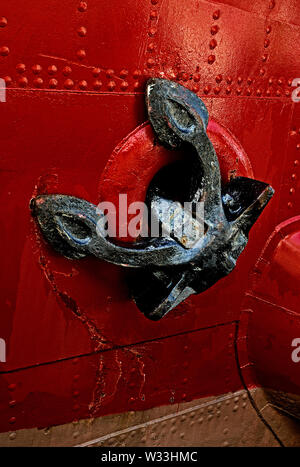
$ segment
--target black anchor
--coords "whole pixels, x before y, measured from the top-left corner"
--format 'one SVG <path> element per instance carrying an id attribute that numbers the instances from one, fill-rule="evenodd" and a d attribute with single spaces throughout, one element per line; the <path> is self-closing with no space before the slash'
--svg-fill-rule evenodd
<path id="1" fill-rule="evenodd" d="M 249 231 L 275 192 L 271 186 L 263 182 L 243 177 L 235 177 L 222 190 L 219 163 L 213 147 L 206 133 L 208 121 L 208 112 L 203 102 L 195 94 L 179 84 L 163 79 L 152 79 L 147 82 L 146 101 L 149 118 L 159 143 L 170 149 L 184 148 L 192 157 L 187 158 L 187 162 L 192 168 L 189 184 L 188 200 L 192 206 L 204 202 L 203 218 L 198 218 L 189 212 L 190 224 L 187 235 L 183 237 L 177 234 L 177 223 L 186 213 L 181 205 L 177 203 L 175 209 L 171 199 L 165 197 L 162 189 L 153 181 L 148 191 L 147 200 L 151 210 L 151 214 L 161 225 L 164 231 L 169 219 L 168 212 L 176 213 L 172 231 L 168 230 L 163 237 L 142 239 L 129 248 L 118 245 L 106 236 L 105 226 L 106 218 L 95 205 L 75 197 L 64 195 L 41 195 L 31 201 L 31 208 L 45 238 L 58 252 L 70 259 L 76 259 L 91 255 L 115 264 L 135 269 L 129 276 L 129 283 L 132 295 L 138 307 L 149 319 L 158 320 L 192 294 L 201 293 L 232 271 L 239 256 L 247 244 Z M 193 237 L 202 221 L 203 227 L 201 235 Z"/>

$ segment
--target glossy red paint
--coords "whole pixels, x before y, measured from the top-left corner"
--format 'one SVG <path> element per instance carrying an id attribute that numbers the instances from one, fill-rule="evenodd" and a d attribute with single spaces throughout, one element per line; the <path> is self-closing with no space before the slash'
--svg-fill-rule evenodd
<path id="1" fill-rule="evenodd" d="M 58 0 L 26 2 L 11 0 L 0 8 L 0 73 L 7 83 L 7 103 L 0 103 L 1 143 L 1 205 L 0 336 L 7 342 L 7 363 L 0 363 L 0 431 L 29 427 L 41 427 L 109 413 L 136 410 L 234 391 L 244 385 L 264 384 L 285 391 L 300 393 L 296 366 L 290 362 L 290 337 L 299 330 L 297 293 L 298 275 L 295 254 L 299 247 L 298 227 L 288 233 L 279 248 L 277 239 L 267 259 L 272 258 L 272 267 L 258 287 L 249 287 L 249 277 L 268 239 L 278 224 L 299 214 L 300 106 L 291 101 L 291 81 L 299 75 L 300 8 L 297 0 L 269 2 L 262 0 L 224 0 L 219 2 L 194 0 L 188 2 L 137 0 L 101 2 L 94 0 L 84 2 L 65 0 L 63 8 Z M 145 122 L 144 84 L 150 76 L 161 76 L 179 81 L 203 98 L 212 119 L 233 135 L 250 161 L 254 177 L 270 183 L 276 190 L 275 196 L 251 232 L 248 245 L 233 273 L 199 296 L 190 298 L 157 324 L 142 316 L 129 296 L 123 270 L 91 258 L 80 261 L 69 261 L 57 255 L 45 244 L 29 212 L 29 200 L 38 193 L 66 193 L 99 203 L 99 180 L 108 174 L 107 161 L 120 142 Z M 116 191 L 109 188 L 109 179 L 120 192 L 125 186 L 133 199 L 143 194 L 155 166 L 148 165 L 149 172 L 144 170 L 148 144 L 152 155 L 152 139 L 140 138 L 133 153 L 125 153 L 128 163 L 115 165 L 117 175 L 107 177 L 107 196 L 113 197 Z M 238 168 L 230 159 L 232 144 L 211 125 L 211 134 L 225 174 Z M 241 325 L 238 361 L 233 346 L 236 330 Z M 135 156 L 140 183 L 136 187 L 132 182 Z M 240 325 L 241 309 L 254 311 L 241 316 L 251 317 L 249 327 L 244 317 Z M 278 355 L 277 370 L 272 365 L 273 355 Z M 265 331 L 272 337 L 270 346 Z"/>

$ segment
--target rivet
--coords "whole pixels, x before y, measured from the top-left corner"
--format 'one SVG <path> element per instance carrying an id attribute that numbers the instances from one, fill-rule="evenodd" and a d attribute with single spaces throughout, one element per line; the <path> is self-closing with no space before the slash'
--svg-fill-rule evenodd
<path id="1" fill-rule="evenodd" d="M 245 401 L 242 405 L 243 408 L 246 408 L 247 404 Z"/>
<path id="2" fill-rule="evenodd" d="M 246 92 L 247 96 L 250 96 L 252 94 L 252 90 L 249 88 L 247 88 Z"/>
<path id="3" fill-rule="evenodd" d="M 242 77 L 239 76 L 237 80 L 238 84 L 241 84 L 243 81 Z"/>
<path id="4" fill-rule="evenodd" d="M 136 83 L 135 81 L 133 86 L 135 90 L 139 89 L 140 85 L 140 82 L 136 81 Z"/>
<path id="5" fill-rule="evenodd" d="M 125 78 L 127 77 L 129 73 L 128 70 L 124 69 L 122 69 L 119 74 L 119 75 L 121 78 Z"/>
<path id="6" fill-rule="evenodd" d="M 83 49 L 79 49 L 76 54 L 79 59 L 82 60 L 86 57 L 86 51 Z"/>
<path id="7" fill-rule="evenodd" d="M 211 86 L 205 86 L 204 89 L 204 93 L 207 94 L 209 93 L 211 88 L 209 87 Z"/>
<path id="8" fill-rule="evenodd" d="M 201 417 L 198 419 L 198 423 L 201 424 L 202 424 L 203 420 L 203 417 Z"/>
<path id="9" fill-rule="evenodd" d="M 87 32 L 87 28 L 83 26 L 82 26 L 78 28 L 77 32 L 80 37 L 82 37 L 86 36 Z"/>
<path id="10" fill-rule="evenodd" d="M 234 400 L 235 403 L 238 403 L 239 399 L 239 397 L 235 397 Z"/>
<path id="11" fill-rule="evenodd" d="M 76 430 L 73 434 L 73 438 L 77 438 L 79 436 L 79 432 L 77 431 Z"/>
<path id="12" fill-rule="evenodd" d="M 28 79 L 25 77 L 23 77 L 18 80 L 18 84 L 22 87 L 26 87 L 28 84 Z"/>
<path id="13" fill-rule="evenodd" d="M 108 85 L 108 89 L 111 91 L 113 91 L 115 89 L 116 85 L 115 81 L 109 81 L 107 87 Z"/>
<path id="14" fill-rule="evenodd" d="M 6 17 L 0 17 L 0 27 L 4 28 L 5 27 L 6 27 L 8 22 Z"/>
<path id="15" fill-rule="evenodd" d="M 214 63 L 216 58 L 215 55 L 210 55 L 208 58 L 208 62 L 209 64 L 213 64 Z"/>
<path id="16" fill-rule="evenodd" d="M 274 8 L 276 4 L 275 5 L 275 0 L 271 0 L 269 4 L 269 9 L 273 9 Z"/>
<path id="17" fill-rule="evenodd" d="M 238 405 L 235 405 L 233 409 L 233 410 L 235 413 L 238 409 L 239 408 Z"/>
<path id="18" fill-rule="evenodd" d="M 136 401 L 135 400 L 132 396 L 129 400 L 129 403 L 132 404 Z"/>
<path id="19" fill-rule="evenodd" d="M 291 91 L 287 90 L 285 92 L 286 97 L 290 97 L 290 92 Z"/>
<path id="20" fill-rule="evenodd" d="M 16 67 L 17 72 L 20 73 L 20 74 L 25 72 L 26 70 L 26 65 L 22 63 L 19 63 Z"/>
<path id="21" fill-rule="evenodd" d="M 34 86 L 39 88 L 42 87 L 43 83 L 43 79 L 39 77 L 40 78 L 36 78 L 33 82 Z"/>
<path id="22" fill-rule="evenodd" d="M 187 395 L 184 393 L 183 392 L 182 397 L 183 400 L 186 399 Z"/>
<path id="23" fill-rule="evenodd" d="M 11 400 L 9 403 L 9 407 L 11 407 L 11 408 L 15 406 L 16 404 L 16 400 Z"/>
<path id="24" fill-rule="evenodd" d="M 155 5 L 157 4 L 159 0 L 151 0 L 151 2 L 154 6 Z"/>
<path id="25" fill-rule="evenodd" d="M 78 9 L 81 12 L 85 12 L 87 9 L 87 2 L 83 1 L 82 0 L 79 4 Z"/>
<path id="26" fill-rule="evenodd" d="M 7 56 L 8 55 L 10 51 L 8 47 L 7 46 L 3 46 L 1 47 L 0 48 L 0 55 L 5 56 Z"/>
<path id="27" fill-rule="evenodd" d="M 236 92 L 238 96 L 239 95 L 242 93 L 242 89 L 241 88 L 237 88 Z"/>
<path id="28" fill-rule="evenodd" d="M 78 390 L 74 390 L 76 391 L 73 391 L 73 397 L 77 398 L 78 396 L 79 398 L 80 392 Z"/>
<path id="29" fill-rule="evenodd" d="M 157 30 L 157 28 L 153 27 L 151 28 L 150 28 L 148 33 L 150 37 L 152 37 L 156 34 Z"/>
<path id="30" fill-rule="evenodd" d="M 148 52 L 153 52 L 155 48 L 154 42 L 153 44 L 152 42 L 148 44 L 147 48 Z"/>
<path id="31" fill-rule="evenodd" d="M 227 77 L 226 81 L 228 85 L 229 83 L 229 85 L 232 84 L 232 80 L 233 82 L 232 77 Z"/>
<path id="32" fill-rule="evenodd" d="M 294 195 L 295 193 L 295 189 L 293 188 L 292 187 L 289 191 L 290 195 Z"/>
<path id="33" fill-rule="evenodd" d="M 226 428 L 223 430 L 223 434 L 226 434 L 224 435 L 228 434 L 229 431 L 228 428 Z"/>
<path id="34" fill-rule="evenodd" d="M 247 392 L 246 394 L 245 392 L 242 396 L 243 401 L 244 400 L 247 400 L 248 398 Z"/>
<path id="35" fill-rule="evenodd" d="M 212 50 L 216 48 L 217 46 L 217 41 L 214 39 L 212 39 L 209 44 L 210 49 L 212 49 Z"/>
<path id="36" fill-rule="evenodd" d="M 190 413 L 190 418 L 194 418 L 196 414 L 197 413 L 193 411 L 193 412 Z"/>
<path id="37" fill-rule="evenodd" d="M 9 419 L 9 423 L 11 424 L 14 424 L 16 421 L 16 417 L 12 417 Z"/>
<path id="38" fill-rule="evenodd" d="M 72 89 L 74 85 L 74 81 L 70 79 L 66 79 L 64 83 L 64 87 L 67 89 Z M 78 358 L 74 359 L 72 363 L 75 364 L 79 363 L 78 362 Z"/>
<path id="39" fill-rule="evenodd" d="M 262 68 L 259 70 L 259 73 L 262 77 L 265 73 L 265 70 L 266 69 Z"/>
<path id="40" fill-rule="evenodd" d="M 218 20 L 220 17 L 220 10 L 216 10 L 213 14 L 213 18 L 214 20 Z"/>
<path id="41" fill-rule="evenodd" d="M 76 403 L 73 407 L 73 411 L 78 411 L 80 408 L 81 407 L 77 404 Z"/>
<path id="42" fill-rule="evenodd" d="M 225 403 L 227 405 L 229 405 L 230 404 L 230 400 L 228 398 Z"/>
<path id="43" fill-rule="evenodd" d="M 127 89 L 129 85 L 127 81 L 122 81 L 121 86 L 120 86 L 122 90 L 126 90 Z"/>
<path id="44" fill-rule="evenodd" d="M 9 435 L 9 439 L 12 440 L 14 440 L 16 437 L 16 432 L 11 432 Z"/>
<path id="45" fill-rule="evenodd" d="M 107 69 L 106 72 L 106 77 L 109 78 L 113 78 L 115 74 L 114 70 L 112 69 Z"/>
<path id="46" fill-rule="evenodd" d="M 221 89 L 220 87 L 216 87 L 215 89 L 214 87 L 214 93 L 217 95 L 220 93 Z"/>
<path id="47" fill-rule="evenodd" d="M 281 91 L 279 90 L 276 91 L 276 96 L 279 97 L 281 96 Z"/>
<path id="48" fill-rule="evenodd" d="M 267 53 L 266 55 L 265 53 L 262 57 L 262 61 L 265 62 L 267 61 L 268 57 Z"/>
<path id="49" fill-rule="evenodd" d="M 268 97 L 272 94 L 271 93 L 270 89 L 267 89 L 266 94 Z"/>
<path id="50" fill-rule="evenodd" d="M 227 422 L 228 420 L 228 416 L 227 415 L 224 417 L 224 421 Z"/>
<path id="51" fill-rule="evenodd" d="M 200 80 L 200 74 L 199 73 L 195 73 L 193 76 L 194 83 L 195 82 L 199 82 Z"/>
<path id="52" fill-rule="evenodd" d="M 192 87 L 192 91 L 195 93 L 199 92 L 199 86 L 196 84 L 195 83 Z"/>
<path id="53" fill-rule="evenodd" d="M 149 58 L 147 61 L 147 64 L 148 68 L 152 68 L 155 64 L 155 60 L 153 58 Z"/>
<path id="54" fill-rule="evenodd" d="M 133 73 L 133 77 L 136 79 L 138 79 L 141 75 L 141 71 L 139 70 L 135 70 Z"/>
<path id="55" fill-rule="evenodd" d="M 221 417 L 220 416 L 221 413 L 219 409 L 216 413 L 217 417 Z"/>
<path id="56" fill-rule="evenodd" d="M 208 412 L 212 412 L 214 409 L 215 408 L 214 407 L 212 405 L 208 406 L 208 410 L 207 408 Z"/>
<path id="57" fill-rule="evenodd" d="M 153 19 L 157 19 L 157 11 L 156 10 L 152 10 L 150 13 L 150 18 Z"/>
<path id="58" fill-rule="evenodd" d="M 49 87 L 53 89 L 57 87 L 58 83 L 59 82 L 55 79 L 53 78 L 51 79 L 50 79 L 49 83 Z"/>
<path id="59" fill-rule="evenodd" d="M 57 67 L 54 65 L 50 65 L 48 68 L 48 73 L 51 75 L 55 74 L 57 71 Z"/>
<path id="60" fill-rule="evenodd" d="M 172 427 L 171 429 L 171 433 L 174 433 L 172 434 L 176 433 L 176 427 Z"/>
<path id="61" fill-rule="evenodd" d="M 228 441 L 225 441 L 223 444 L 224 447 L 228 447 L 229 445 Z"/>
<path id="62" fill-rule="evenodd" d="M 38 64 L 36 64 L 32 66 L 32 71 L 34 74 L 38 74 L 42 71 L 42 67 Z"/>
<path id="63" fill-rule="evenodd" d="M 266 33 L 269 34 L 271 33 L 272 29 L 271 25 L 269 25 L 266 29 Z"/>
<path id="64" fill-rule="evenodd" d="M 213 25 L 211 28 L 211 34 L 213 35 L 217 34 L 219 30 L 219 26 L 217 25 Z"/>
<path id="65" fill-rule="evenodd" d="M 6 86 L 9 86 L 12 82 L 12 78 L 10 76 L 6 76 L 5 75 L 4 80 L 6 84 Z"/>
<path id="66" fill-rule="evenodd" d="M 293 206 L 294 205 L 290 202 L 289 201 L 287 205 L 290 210 Z"/>
<path id="67" fill-rule="evenodd" d="M 213 417 L 213 415 L 211 414 L 209 415 L 208 416 L 208 421 L 210 421 Z"/>
<path id="68" fill-rule="evenodd" d="M 72 72 L 72 68 L 69 66 L 65 66 L 62 71 L 62 73 L 66 76 L 70 75 Z M 74 362 L 74 361 L 77 359 L 73 360 L 73 364 Z"/>
<path id="69" fill-rule="evenodd" d="M 253 82 L 253 79 L 249 77 L 247 78 L 247 82 L 250 86 Z"/>
<path id="70" fill-rule="evenodd" d="M 180 421 L 183 422 L 186 420 L 186 416 L 184 415 L 183 414 Z"/>
<path id="71" fill-rule="evenodd" d="M 183 432 L 181 433 L 180 434 L 180 438 L 184 438 L 185 434 Z"/>
<path id="72" fill-rule="evenodd" d="M 262 90 L 261 89 L 257 89 L 256 92 L 257 96 L 261 96 L 262 94 Z"/>
<path id="73" fill-rule="evenodd" d="M 82 90 L 86 90 L 88 86 L 88 84 L 86 80 L 81 80 L 78 84 L 80 89 Z"/>
<path id="74" fill-rule="evenodd" d="M 183 384 L 186 384 L 188 381 L 188 379 L 186 378 L 183 379 Z"/>

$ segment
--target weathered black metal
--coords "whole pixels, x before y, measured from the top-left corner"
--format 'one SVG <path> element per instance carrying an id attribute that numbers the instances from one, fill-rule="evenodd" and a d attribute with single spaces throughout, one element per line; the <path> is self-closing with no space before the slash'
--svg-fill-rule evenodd
<path id="1" fill-rule="evenodd" d="M 129 248 L 117 245 L 110 239 L 106 237 L 104 229 L 105 217 L 94 205 L 81 199 L 64 195 L 42 195 L 32 200 L 31 207 L 46 240 L 60 253 L 68 258 L 76 259 L 91 255 L 115 264 L 132 268 L 138 268 L 138 272 L 130 274 L 129 282 L 133 298 L 140 309 L 149 319 L 158 320 L 190 295 L 202 292 L 232 271 L 236 264 L 237 259 L 247 244 L 249 230 L 275 192 L 269 184 L 238 176 L 222 189 L 219 164 L 213 147 L 206 133 L 208 113 L 204 103 L 193 93 L 179 84 L 161 79 L 152 79 L 147 83 L 146 98 L 149 118 L 159 142 L 168 148 L 175 149 L 184 146 L 192 156 L 189 161 L 192 167 L 189 193 L 186 200 L 196 203 L 204 200 L 204 214 L 205 234 L 189 247 L 184 244 L 183 240 L 171 234 L 165 237 L 143 239 Z M 163 197 L 160 187 L 153 182 L 149 189 L 147 198 L 152 212 L 163 226 L 165 221 L 163 213 L 154 209 L 160 202 L 167 206 L 171 200 Z"/>

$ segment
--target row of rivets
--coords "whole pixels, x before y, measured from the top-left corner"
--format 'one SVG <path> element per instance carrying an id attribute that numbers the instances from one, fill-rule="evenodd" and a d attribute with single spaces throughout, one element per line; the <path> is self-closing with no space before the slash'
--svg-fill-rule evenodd
<path id="1" fill-rule="evenodd" d="M 216 39 L 214 37 L 210 40 L 209 47 L 212 51 L 213 50 L 217 47 L 218 44 Z M 219 31 L 219 26 L 216 24 L 212 26 L 210 31 L 212 36 L 215 36 Z M 210 65 L 211 65 L 215 62 L 216 58 L 217 57 L 213 54 L 210 54 L 207 60 Z M 214 20 L 218 20 L 220 17 L 220 10 L 216 10 L 213 14 L 212 16 Z"/>
<path id="2" fill-rule="evenodd" d="M 10 50 L 8 46 L 2 45 L 4 46 L 0 46 L 0 55 L 4 57 L 8 56 Z M 3 16 L 4 17 L 0 17 L 0 28 L 5 28 L 7 26 L 8 22 L 7 18 Z"/>
<path id="3" fill-rule="evenodd" d="M 163 442 L 167 432 L 174 436 L 177 434 L 181 439 L 185 439 L 185 433 L 182 424 L 187 424 L 191 427 L 195 426 L 195 423 L 202 424 L 205 420 L 212 421 L 215 415 L 218 419 L 221 415 L 222 402 L 217 402 L 219 403 L 196 409 L 189 413 L 179 415 L 175 415 L 167 421 L 161 422 L 151 427 L 151 431 L 148 435 L 148 437 L 145 436 L 148 430 L 145 426 L 139 429 L 134 429 L 126 434 L 114 436 L 113 434 L 108 440 L 97 443 L 97 446 L 109 445 L 110 446 L 127 446 L 131 444 L 133 439 L 135 438 L 143 444 L 147 442 L 147 439 L 151 439 L 155 444 Z M 246 392 L 241 395 L 236 397 L 232 400 L 227 398 L 224 405 L 228 406 L 233 403 L 232 411 L 237 412 L 239 408 L 239 403 L 242 403 L 242 407 L 246 408 L 248 396 Z M 223 435 L 227 436 L 230 432 L 229 428 L 227 427 L 223 429 Z M 228 446 L 229 442 L 227 440 L 223 441 L 223 446 Z M 224 422 L 228 422 L 229 418 L 227 414 L 224 418 Z M 141 438 L 139 439 L 139 434 L 141 434 Z"/>
<path id="4" fill-rule="evenodd" d="M 295 171 L 299 166 L 299 161 L 300 160 L 296 159 L 293 162 L 293 167 L 292 172 L 290 176 L 289 195 L 293 197 L 295 194 L 298 181 L 297 173 Z M 293 141 L 294 139 L 299 137 L 300 133 L 300 127 L 299 129 L 293 128 L 290 132 L 290 137 L 291 137 Z M 296 151 L 300 151 L 300 143 L 296 141 L 295 144 L 295 149 Z M 294 205 L 292 201 L 288 201 L 287 205 L 289 209 L 292 209 Z"/>
<path id="5" fill-rule="evenodd" d="M 158 17 L 158 11 L 152 7 L 150 11 L 149 19 L 148 34 L 149 39 L 147 44 L 147 48 L 146 49 L 149 54 L 153 54 L 154 53 L 156 48 L 155 45 L 154 38 L 157 33 Z M 146 64 L 147 68 L 151 69 L 155 66 L 156 62 L 154 57 L 152 56 L 147 59 Z M 151 0 L 151 4 L 155 7 L 158 3 L 158 1 L 153 2 L 152 0 Z"/>

